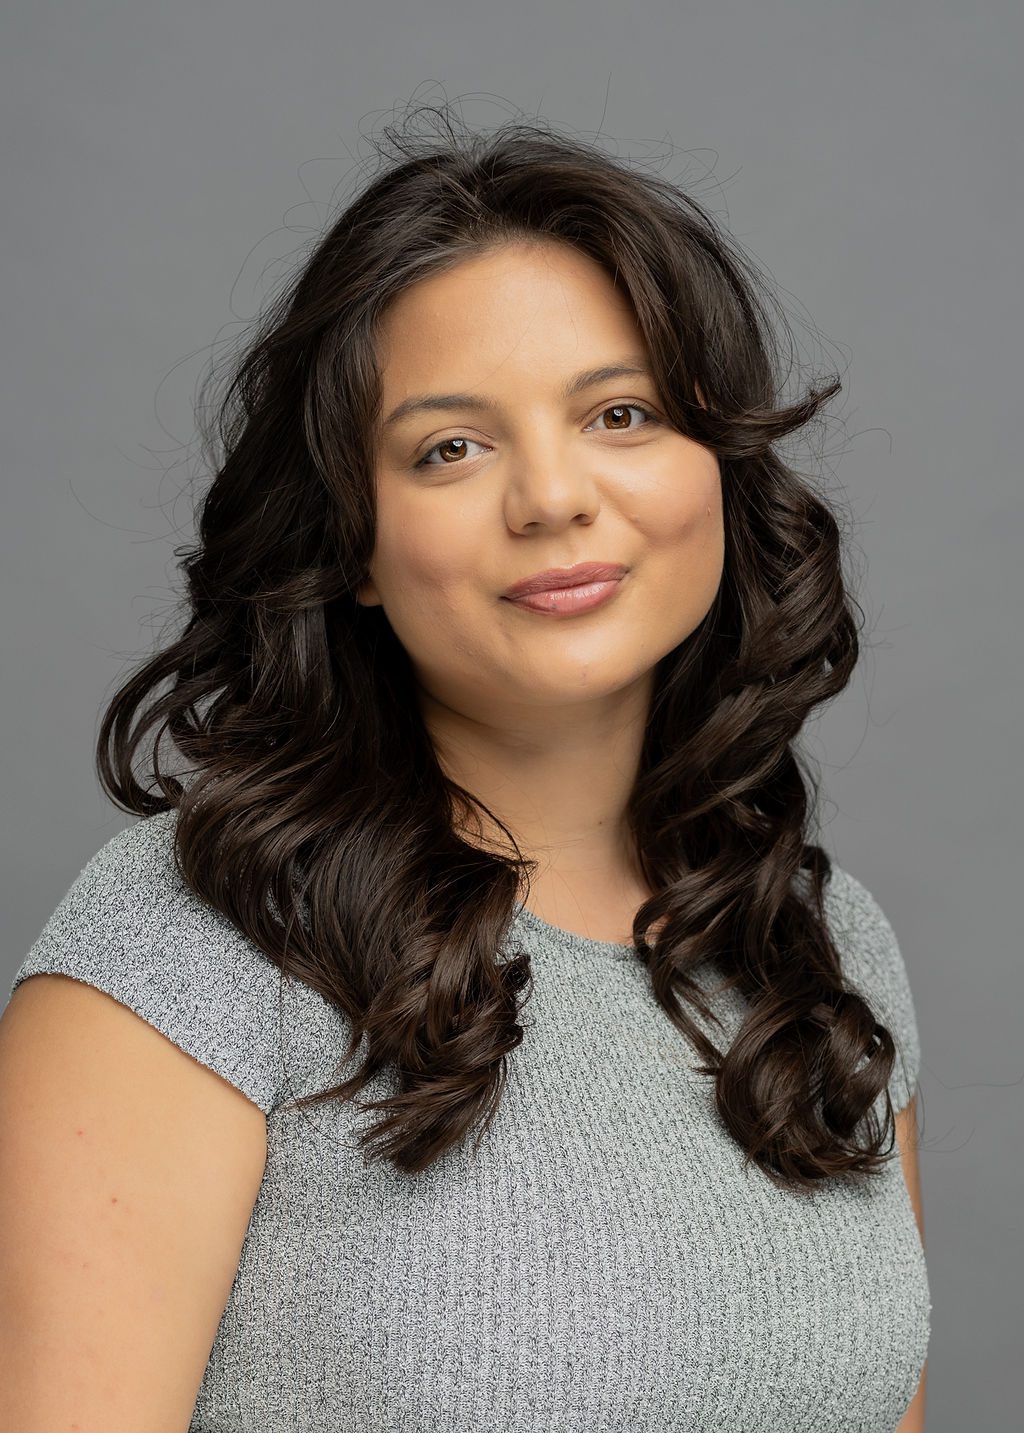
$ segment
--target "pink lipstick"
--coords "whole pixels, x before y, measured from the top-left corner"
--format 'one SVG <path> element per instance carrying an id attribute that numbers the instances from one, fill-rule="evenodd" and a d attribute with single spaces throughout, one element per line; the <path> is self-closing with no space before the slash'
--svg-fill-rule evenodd
<path id="1" fill-rule="evenodd" d="M 602 604 L 614 595 L 628 569 L 625 565 L 611 562 L 587 562 L 570 567 L 545 569 L 515 583 L 504 593 L 504 598 L 530 610 L 553 615 L 570 615 L 590 610 Z"/>

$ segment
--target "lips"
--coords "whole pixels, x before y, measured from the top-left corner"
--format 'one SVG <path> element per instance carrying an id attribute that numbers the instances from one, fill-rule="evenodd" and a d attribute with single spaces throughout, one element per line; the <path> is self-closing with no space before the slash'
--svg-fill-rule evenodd
<path id="1" fill-rule="evenodd" d="M 541 592 L 566 589 L 591 583 L 621 579 L 628 569 L 624 564 L 610 562 L 588 562 L 569 567 L 546 569 L 512 584 L 503 595 L 507 598 L 512 599 Z"/>

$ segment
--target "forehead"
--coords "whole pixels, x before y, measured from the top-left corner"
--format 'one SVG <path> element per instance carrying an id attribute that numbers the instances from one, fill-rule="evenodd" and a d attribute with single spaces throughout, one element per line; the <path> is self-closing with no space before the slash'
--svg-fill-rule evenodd
<path id="1" fill-rule="evenodd" d="M 598 262 L 564 244 L 546 243 L 502 247 L 461 261 L 446 272 L 431 275 L 406 289 L 392 304 L 381 322 L 378 357 L 386 399 L 397 402 L 425 386 L 491 388 L 530 374 L 562 377 L 596 363 L 620 361 L 625 353 L 644 354 L 645 348 L 630 304 Z"/>

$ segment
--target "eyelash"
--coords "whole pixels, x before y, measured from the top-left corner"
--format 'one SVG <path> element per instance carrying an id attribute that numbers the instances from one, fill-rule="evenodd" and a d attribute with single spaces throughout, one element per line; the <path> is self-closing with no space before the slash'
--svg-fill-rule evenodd
<path id="1" fill-rule="evenodd" d="M 603 414 L 613 408 L 637 409 L 643 413 L 648 421 L 639 426 L 644 427 L 651 423 L 656 424 L 660 421 L 655 413 L 645 405 L 631 402 L 606 405 L 595 417 L 600 418 Z M 446 463 L 433 464 L 426 461 L 440 447 L 465 435 L 455 434 L 441 440 L 425 452 L 414 464 L 414 468 L 420 468 L 434 466 L 457 466 L 458 463 Z M 633 432 L 633 428 L 625 430 L 607 430 L 613 431 Z M 477 441 L 470 439 L 466 441 L 472 442 Z"/>

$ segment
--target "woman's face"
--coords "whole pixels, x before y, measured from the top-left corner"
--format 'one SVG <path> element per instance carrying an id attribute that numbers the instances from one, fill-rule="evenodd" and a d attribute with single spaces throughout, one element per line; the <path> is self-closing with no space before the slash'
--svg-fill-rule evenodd
<path id="1" fill-rule="evenodd" d="M 381 332 L 382 405 L 376 462 L 377 524 L 375 548 L 360 601 L 381 604 L 426 693 L 445 707 L 500 725 L 502 715 L 599 701 L 648 680 L 657 661 L 694 631 L 714 601 L 723 570 L 724 538 L 719 464 L 712 451 L 667 426 L 632 310 L 600 265 L 565 245 L 546 243 L 493 249 L 406 289 L 389 310 Z M 527 609 L 503 596 L 511 584 L 544 569 L 588 561 L 623 564 L 628 570 L 607 602 L 572 615 L 552 616 Z M 565 396 L 576 375 L 602 367 L 636 367 L 646 371 L 598 377 Z M 418 407 L 394 416 L 412 398 Z"/>

